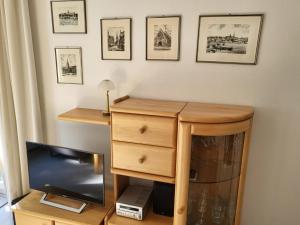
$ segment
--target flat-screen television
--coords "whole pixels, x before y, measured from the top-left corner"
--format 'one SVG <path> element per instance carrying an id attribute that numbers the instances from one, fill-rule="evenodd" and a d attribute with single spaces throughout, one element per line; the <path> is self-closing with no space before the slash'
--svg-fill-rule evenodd
<path id="1" fill-rule="evenodd" d="M 103 154 L 96 153 L 73 149 L 62 147 L 53 146 L 31 142 L 27 142 L 27 152 L 29 176 L 30 188 L 44 192 L 66 197 L 68 197 L 86 201 L 98 203 L 104 205 L 104 194 L 105 190 L 104 179 L 104 158 Z"/>

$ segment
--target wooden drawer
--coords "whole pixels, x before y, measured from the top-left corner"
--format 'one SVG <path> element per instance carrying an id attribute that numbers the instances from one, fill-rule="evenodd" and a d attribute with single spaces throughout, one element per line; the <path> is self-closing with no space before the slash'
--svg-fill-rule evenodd
<path id="1" fill-rule="evenodd" d="M 79 225 L 79 224 L 72 222 L 68 223 L 56 222 L 55 221 L 55 225 Z"/>
<path id="2" fill-rule="evenodd" d="M 112 138 L 113 140 L 145 144 L 160 146 L 175 148 L 176 147 L 177 127 L 177 118 L 165 117 L 151 116 L 131 114 L 121 113 L 112 113 Z"/>
<path id="3" fill-rule="evenodd" d="M 171 148 L 153 146 L 113 141 L 112 146 L 112 167 L 115 168 L 140 172 L 152 174 L 164 176 L 173 177 L 175 176 L 175 163 L 176 153 L 175 149 Z"/>
<path id="4" fill-rule="evenodd" d="M 55 225 L 76 225 L 74 224 L 68 224 L 60 222 L 55 222 Z"/>
<path id="5" fill-rule="evenodd" d="M 37 217 L 24 214 L 16 212 L 15 213 L 16 225 L 54 225 L 54 222 L 50 220 L 44 219 Z"/>

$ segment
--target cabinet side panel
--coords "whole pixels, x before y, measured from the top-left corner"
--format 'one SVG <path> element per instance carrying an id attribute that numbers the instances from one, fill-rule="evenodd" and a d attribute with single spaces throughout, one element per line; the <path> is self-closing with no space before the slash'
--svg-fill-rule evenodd
<path id="1" fill-rule="evenodd" d="M 185 225 L 187 218 L 187 201 L 188 197 L 189 177 L 190 166 L 191 154 L 191 125 L 184 123 L 179 123 L 178 138 L 177 162 L 176 165 L 176 175 L 175 196 L 174 219 L 174 225 Z"/>
<path id="2" fill-rule="evenodd" d="M 113 174 L 115 175 L 113 175 L 114 179 L 114 201 L 116 202 L 119 197 L 123 192 L 129 185 L 129 177 L 120 175 Z"/>
<path id="3" fill-rule="evenodd" d="M 245 182 L 247 166 L 248 158 L 248 153 L 250 144 L 251 136 L 252 123 L 252 119 L 250 120 L 249 121 L 249 128 L 245 131 L 245 135 L 244 144 L 242 161 L 241 168 L 240 179 L 238 193 L 237 206 L 236 210 L 236 214 L 235 225 L 239 225 L 240 224 L 241 210 L 243 199 L 243 195 Z"/>

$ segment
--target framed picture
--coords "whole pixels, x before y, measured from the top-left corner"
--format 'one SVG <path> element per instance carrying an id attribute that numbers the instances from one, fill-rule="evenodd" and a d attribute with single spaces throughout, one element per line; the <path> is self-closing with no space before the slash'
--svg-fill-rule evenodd
<path id="1" fill-rule="evenodd" d="M 83 84 L 82 67 L 82 57 L 81 48 L 79 47 L 65 47 L 63 48 L 55 48 L 56 63 L 57 73 L 57 83 L 62 84 Z"/>
<path id="2" fill-rule="evenodd" d="M 131 18 L 114 18 L 110 19 L 100 19 L 101 31 L 101 54 L 102 60 L 132 60 L 131 51 L 131 25 L 132 21 Z"/>
<path id="3" fill-rule="evenodd" d="M 256 64 L 258 52 L 263 19 L 263 14 L 254 14 L 252 15 L 219 15 L 199 16 L 198 41 L 197 45 L 196 62 L 210 62 L 227 63 L 250 64 Z"/>
<path id="4" fill-rule="evenodd" d="M 163 16 L 159 17 L 147 17 L 146 20 L 146 60 L 165 60 L 178 61 L 180 56 L 180 36 L 181 20 L 181 16 Z"/>
<path id="5" fill-rule="evenodd" d="M 87 33 L 86 14 L 86 5 L 85 0 L 65 0 L 61 1 L 51 1 L 52 24 L 53 29 L 53 33 L 65 33 L 63 34 L 72 33 Z"/>

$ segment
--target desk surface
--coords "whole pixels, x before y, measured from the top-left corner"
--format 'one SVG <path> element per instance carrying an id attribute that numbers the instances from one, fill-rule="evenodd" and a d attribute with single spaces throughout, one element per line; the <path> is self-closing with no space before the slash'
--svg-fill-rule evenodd
<path id="1" fill-rule="evenodd" d="M 102 112 L 101 110 L 93 109 L 79 108 L 75 108 L 62 114 L 58 115 L 58 119 L 61 120 L 66 121 L 79 122 L 93 124 L 110 126 L 110 116 L 103 116 Z"/>

